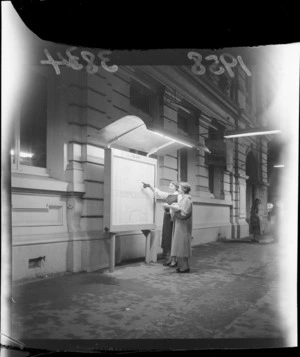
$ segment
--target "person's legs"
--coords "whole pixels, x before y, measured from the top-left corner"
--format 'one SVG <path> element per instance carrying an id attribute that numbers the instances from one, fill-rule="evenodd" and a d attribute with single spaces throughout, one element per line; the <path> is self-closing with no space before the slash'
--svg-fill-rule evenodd
<path id="1" fill-rule="evenodd" d="M 189 269 L 188 258 L 186 257 L 183 258 L 183 263 L 181 267 L 181 270 L 184 270 Z"/>
<path id="2" fill-rule="evenodd" d="M 170 267 L 174 267 L 178 265 L 178 260 L 176 256 L 171 256 L 171 260 Z"/>
<path id="3" fill-rule="evenodd" d="M 179 259 L 181 260 L 178 269 L 177 267 L 177 272 L 182 273 L 189 272 L 190 270 L 188 259 L 188 257 L 183 257 Z"/>
<path id="4" fill-rule="evenodd" d="M 176 264 L 174 266 L 178 267 L 175 269 L 178 271 L 183 265 L 183 258 L 181 257 L 176 256 L 178 257 L 174 257 L 176 260 Z"/>
<path id="5" fill-rule="evenodd" d="M 171 255 L 171 251 L 169 251 L 171 250 L 167 251 L 166 256 L 166 260 L 163 265 L 165 266 L 169 266 L 173 261 L 173 257 Z"/>

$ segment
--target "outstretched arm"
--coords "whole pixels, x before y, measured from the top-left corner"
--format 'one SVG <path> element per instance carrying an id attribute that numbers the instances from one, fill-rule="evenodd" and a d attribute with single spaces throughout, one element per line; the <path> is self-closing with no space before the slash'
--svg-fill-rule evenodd
<path id="1" fill-rule="evenodd" d="M 155 191 L 154 187 L 150 184 L 142 182 L 144 188 L 150 188 L 153 193 Z"/>
<path id="2" fill-rule="evenodd" d="M 157 198 L 163 199 L 165 200 L 168 196 L 169 194 L 166 192 L 161 191 L 158 189 L 154 187 L 150 184 L 143 182 L 142 183 L 144 188 L 150 188 L 152 192 L 154 192 Z"/>

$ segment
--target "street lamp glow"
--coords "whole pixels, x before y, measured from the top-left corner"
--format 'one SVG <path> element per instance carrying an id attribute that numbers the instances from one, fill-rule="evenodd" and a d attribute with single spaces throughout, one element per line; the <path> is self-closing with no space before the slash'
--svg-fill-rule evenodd
<path id="1" fill-rule="evenodd" d="M 250 131 L 242 131 L 232 132 L 232 134 L 226 134 L 225 133 L 224 138 L 231 138 L 242 137 L 255 136 L 262 135 L 277 134 L 281 132 L 280 130 L 258 130 L 254 131 L 248 130 Z"/>
<path id="2" fill-rule="evenodd" d="M 183 142 L 172 138 L 168 136 L 166 136 L 160 133 L 153 131 L 151 132 L 162 137 L 166 139 L 170 140 L 174 142 L 177 142 L 188 147 L 192 148 L 193 146 L 189 144 Z"/>
<path id="3" fill-rule="evenodd" d="M 20 157 L 23 158 L 31 158 L 35 155 L 33 153 L 21 152 L 20 153 Z M 14 150 L 11 150 L 10 152 L 11 156 L 14 156 L 15 155 Z"/>

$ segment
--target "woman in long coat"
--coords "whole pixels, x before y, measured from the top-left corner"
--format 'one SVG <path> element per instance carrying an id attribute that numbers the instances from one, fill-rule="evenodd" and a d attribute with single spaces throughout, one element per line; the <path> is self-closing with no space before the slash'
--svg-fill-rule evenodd
<path id="1" fill-rule="evenodd" d="M 181 195 L 178 204 L 172 204 L 170 207 L 174 214 L 174 219 L 173 238 L 172 242 L 171 255 L 177 257 L 178 266 L 176 270 L 179 273 L 187 273 L 190 271 L 189 262 L 189 258 L 191 255 L 192 224 L 192 215 L 193 205 L 191 196 L 189 194 L 191 187 L 187 182 L 181 182 L 179 188 L 179 195 Z"/>
<path id="2" fill-rule="evenodd" d="M 171 253 L 172 236 L 173 228 L 173 220 L 170 213 L 170 208 L 169 208 L 172 203 L 178 202 L 178 192 L 179 184 L 173 180 L 169 185 L 169 192 L 163 192 L 147 183 L 143 183 L 144 187 L 145 188 L 149 187 L 155 194 L 157 198 L 164 200 L 165 202 L 163 205 L 164 213 L 162 231 L 162 235 L 161 248 L 163 249 L 163 253 L 167 258 L 166 262 L 163 265 L 172 267 L 177 265 L 176 262 L 176 257 L 172 256 Z"/>
<path id="3" fill-rule="evenodd" d="M 249 232 L 252 236 L 251 240 L 259 243 L 258 236 L 260 236 L 260 219 L 258 214 L 259 212 L 259 205 L 260 201 L 257 197 L 257 199 L 255 199 L 254 204 L 251 208 L 250 217 L 249 228 Z"/>

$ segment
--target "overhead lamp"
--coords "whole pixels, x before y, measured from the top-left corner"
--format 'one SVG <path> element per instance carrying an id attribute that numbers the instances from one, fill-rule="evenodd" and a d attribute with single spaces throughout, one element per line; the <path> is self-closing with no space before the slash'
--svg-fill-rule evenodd
<path id="1" fill-rule="evenodd" d="M 20 152 L 19 156 L 22 158 L 31 158 L 35 155 L 33 153 L 21 152 Z M 15 154 L 14 150 L 11 150 L 10 152 L 11 156 L 14 156 Z"/>
<path id="2" fill-rule="evenodd" d="M 272 130 L 264 128 L 251 128 L 249 129 L 242 129 L 238 130 L 226 131 L 224 135 L 224 138 L 229 138 L 244 137 L 251 136 L 266 135 L 277 134 L 281 133 L 281 130 L 275 129 L 277 130 Z"/>
<path id="3" fill-rule="evenodd" d="M 278 164 L 273 166 L 275 168 L 282 168 L 285 166 L 282 164 Z"/>
<path id="4" fill-rule="evenodd" d="M 179 140 L 173 138 L 157 132 L 155 131 L 150 131 L 153 133 L 166 139 L 171 140 L 171 144 L 172 143 L 176 142 L 181 144 L 187 147 L 191 147 L 189 148 L 196 147 L 197 149 L 197 145 L 192 145 Z M 211 153 L 211 151 L 204 145 L 199 144 L 200 147 L 205 151 L 209 153 Z"/>
<path id="5" fill-rule="evenodd" d="M 174 142 L 177 142 L 185 146 L 190 147 L 192 148 L 193 146 L 191 145 L 178 140 L 165 135 L 154 131 L 151 132 L 166 139 L 170 140 Z"/>

